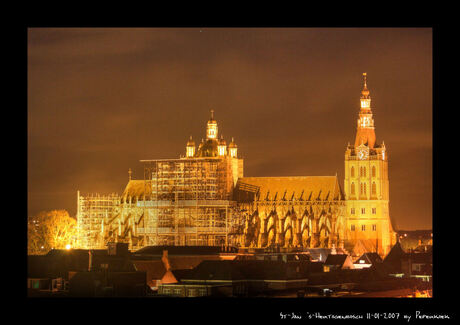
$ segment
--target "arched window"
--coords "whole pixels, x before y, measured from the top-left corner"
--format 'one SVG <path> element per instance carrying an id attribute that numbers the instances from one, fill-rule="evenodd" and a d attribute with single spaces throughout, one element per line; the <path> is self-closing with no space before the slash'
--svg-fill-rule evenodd
<path id="1" fill-rule="evenodd" d="M 351 170 L 351 177 L 354 177 L 355 175 L 354 167 L 352 165 Z"/>
<path id="2" fill-rule="evenodd" d="M 363 176 L 366 177 L 366 167 L 364 167 L 363 170 Z"/>
<path id="3" fill-rule="evenodd" d="M 355 185 L 353 182 L 351 185 L 351 195 L 355 195 Z"/>
<path id="4" fill-rule="evenodd" d="M 360 173 L 359 174 L 361 178 L 363 175 L 363 167 L 360 167 Z"/>
<path id="5" fill-rule="evenodd" d="M 371 190 L 373 195 L 377 194 L 376 193 L 376 184 L 374 181 L 372 184 L 372 189 Z"/>
<path id="6" fill-rule="evenodd" d="M 376 177 L 376 169 L 374 165 L 372 168 L 372 177 Z"/>
<path id="7" fill-rule="evenodd" d="M 361 183 L 360 186 L 360 193 L 362 196 L 363 192 L 363 183 Z"/>
<path id="8" fill-rule="evenodd" d="M 366 183 L 364 183 L 364 189 L 363 193 L 366 194 Z"/>

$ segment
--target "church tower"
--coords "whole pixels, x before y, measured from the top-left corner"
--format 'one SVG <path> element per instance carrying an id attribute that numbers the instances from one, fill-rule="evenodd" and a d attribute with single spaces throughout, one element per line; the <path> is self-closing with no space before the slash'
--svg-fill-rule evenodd
<path id="1" fill-rule="evenodd" d="M 371 108 L 371 101 L 370 92 L 367 86 L 367 74 L 363 73 L 364 84 L 361 92 L 359 117 L 357 121 L 357 130 L 354 145 L 348 145 L 345 154 L 345 173 L 344 188 L 346 197 L 347 213 L 346 237 L 349 246 L 357 256 L 364 250 L 378 253 L 382 256 L 386 255 L 395 243 L 396 235 L 392 227 L 389 212 L 389 193 L 388 160 L 385 144 L 377 144 L 373 116 Z"/>

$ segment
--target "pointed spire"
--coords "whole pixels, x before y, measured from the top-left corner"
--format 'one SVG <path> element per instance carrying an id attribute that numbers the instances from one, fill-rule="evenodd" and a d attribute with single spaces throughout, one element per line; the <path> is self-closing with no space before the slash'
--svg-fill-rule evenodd
<path id="1" fill-rule="evenodd" d="M 130 182 L 131 180 L 132 172 L 130 167 L 128 170 L 128 176 Z"/>
<path id="2" fill-rule="evenodd" d="M 362 97 L 363 98 L 369 98 L 369 93 L 370 93 L 367 87 L 367 74 L 365 71 L 363 74 L 363 90 L 361 91 Z"/>
<path id="3" fill-rule="evenodd" d="M 214 110 L 212 109 L 210 110 L 211 114 L 211 119 L 214 119 Z"/>

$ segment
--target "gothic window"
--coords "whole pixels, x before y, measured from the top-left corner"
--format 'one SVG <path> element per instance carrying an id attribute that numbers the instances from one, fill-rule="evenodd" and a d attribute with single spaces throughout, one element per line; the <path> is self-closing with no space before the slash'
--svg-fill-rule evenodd
<path id="1" fill-rule="evenodd" d="M 363 194 L 366 194 L 366 183 L 364 183 L 364 187 Z"/>
<path id="2" fill-rule="evenodd" d="M 361 183 L 360 186 L 360 193 L 362 196 L 363 192 L 363 183 Z"/>
<path id="3" fill-rule="evenodd" d="M 365 208 L 362 208 L 361 210 L 361 214 L 365 214 Z"/>
<path id="4" fill-rule="evenodd" d="M 376 208 L 372 208 L 372 214 L 376 214 Z"/>
<path id="5" fill-rule="evenodd" d="M 374 165 L 372 168 L 372 177 L 376 177 L 376 169 Z"/>
<path id="6" fill-rule="evenodd" d="M 374 181 L 372 184 L 372 189 L 371 190 L 373 195 L 377 194 L 376 193 L 376 184 Z"/>
<path id="7" fill-rule="evenodd" d="M 363 174 L 363 167 L 360 167 L 360 175 L 362 178 Z"/>
<path id="8" fill-rule="evenodd" d="M 351 231 L 355 231 L 355 225 L 351 225 Z"/>
<path id="9" fill-rule="evenodd" d="M 353 182 L 351 185 L 351 195 L 355 195 L 355 185 Z"/>
<path id="10" fill-rule="evenodd" d="M 372 225 L 372 231 L 376 231 L 376 225 L 374 225 L 376 224 Z"/>
<path id="11" fill-rule="evenodd" d="M 352 165 L 351 170 L 351 177 L 354 177 L 355 175 L 354 167 Z"/>
<path id="12" fill-rule="evenodd" d="M 362 225 L 362 231 L 365 231 L 366 229 L 365 225 Z"/>
<path id="13" fill-rule="evenodd" d="M 363 170 L 363 176 L 366 177 L 366 167 L 364 167 Z"/>

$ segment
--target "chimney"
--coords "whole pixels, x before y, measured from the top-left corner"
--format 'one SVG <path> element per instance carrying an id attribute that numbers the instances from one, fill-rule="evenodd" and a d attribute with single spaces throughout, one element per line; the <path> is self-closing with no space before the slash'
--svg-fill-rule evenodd
<path id="1" fill-rule="evenodd" d="M 163 254 L 162 259 L 161 259 L 164 265 L 166 270 L 169 271 L 171 268 L 169 261 L 168 254 L 168 250 L 163 250 Z"/>
<path id="2" fill-rule="evenodd" d="M 90 272 L 92 268 L 92 254 L 91 250 L 88 250 L 89 257 L 88 272 Z"/>

